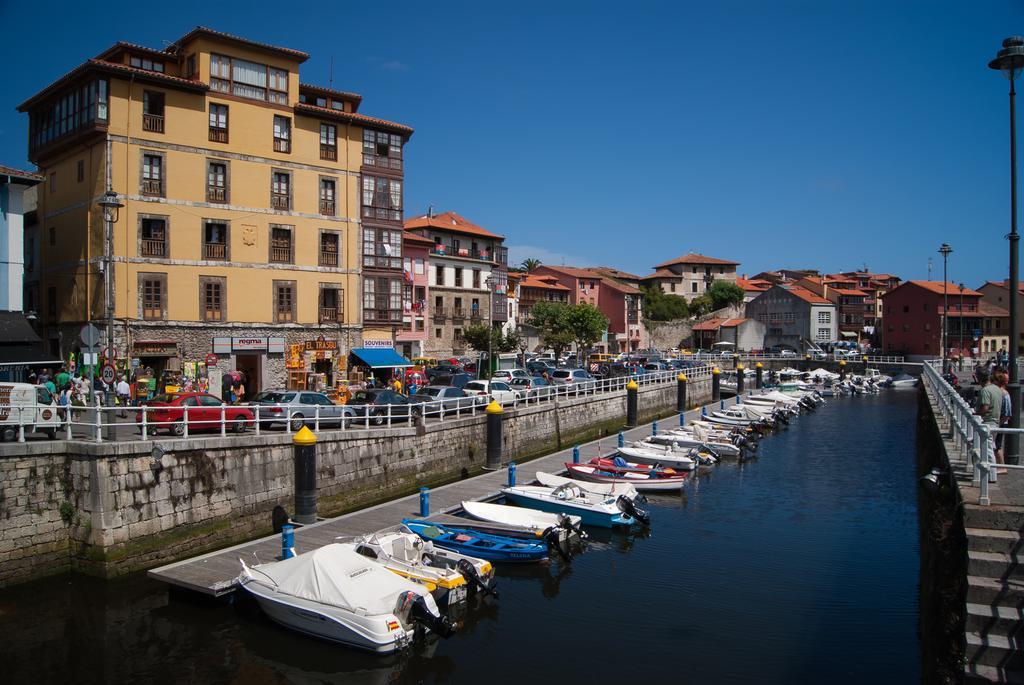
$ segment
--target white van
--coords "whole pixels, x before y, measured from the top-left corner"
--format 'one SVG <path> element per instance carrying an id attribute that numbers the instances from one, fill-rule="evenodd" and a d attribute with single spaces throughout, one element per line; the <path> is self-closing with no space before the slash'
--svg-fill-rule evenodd
<path id="1" fill-rule="evenodd" d="M 58 412 L 58 404 L 46 387 L 22 383 L 0 382 L 0 441 L 13 441 L 18 439 L 19 425 L 23 423 L 25 433 L 39 432 L 47 435 L 50 439 L 54 439 L 61 422 Z"/>

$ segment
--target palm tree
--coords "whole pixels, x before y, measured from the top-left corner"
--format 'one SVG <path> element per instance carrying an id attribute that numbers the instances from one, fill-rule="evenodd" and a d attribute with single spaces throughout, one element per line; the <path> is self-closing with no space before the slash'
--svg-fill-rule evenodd
<path id="1" fill-rule="evenodd" d="M 541 260 L 534 258 L 527 258 L 522 261 L 520 266 L 522 270 L 528 273 L 533 271 L 541 265 Z"/>

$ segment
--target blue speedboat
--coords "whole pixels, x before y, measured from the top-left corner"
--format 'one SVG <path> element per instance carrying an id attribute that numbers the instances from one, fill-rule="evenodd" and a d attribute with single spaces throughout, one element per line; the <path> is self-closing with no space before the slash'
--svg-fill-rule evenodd
<path id="1" fill-rule="evenodd" d="M 483 533 L 469 528 L 459 528 L 428 521 L 412 519 L 403 519 L 402 523 L 419 536 L 439 547 L 490 561 L 523 563 L 540 561 L 548 558 L 548 542 L 541 538 L 535 541 Z"/>

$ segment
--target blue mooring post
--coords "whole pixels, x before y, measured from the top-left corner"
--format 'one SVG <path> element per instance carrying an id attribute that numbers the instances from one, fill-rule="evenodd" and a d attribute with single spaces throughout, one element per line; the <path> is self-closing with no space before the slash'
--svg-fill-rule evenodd
<path id="1" fill-rule="evenodd" d="M 652 422 L 652 434 L 653 436 L 657 436 L 658 430 L 658 424 L 656 420 Z"/>
<path id="2" fill-rule="evenodd" d="M 621 429 L 618 433 L 618 447 L 622 448 L 623 446 L 624 448 L 624 435 Z"/>
<path id="3" fill-rule="evenodd" d="M 573 447 L 572 454 L 572 460 L 574 464 L 580 463 L 580 449 L 578 445 Z"/>
<path id="4" fill-rule="evenodd" d="M 685 411 L 679 413 L 679 423 L 680 427 L 684 427 L 685 425 Z"/>
<path id="5" fill-rule="evenodd" d="M 508 487 L 516 487 L 516 462 L 509 462 L 508 467 Z"/>
<path id="6" fill-rule="evenodd" d="M 701 409 L 701 416 L 703 417 L 707 417 L 707 410 L 706 406 L 702 406 Z"/>
<path id="7" fill-rule="evenodd" d="M 429 502 L 429 488 L 425 487 L 420 487 L 420 516 L 425 517 L 429 516 L 430 507 Z"/>
<path id="8" fill-rule="evenodd" d="M 724 399 L 720 399 L 720 409 L 724 410 L 725 406 L 725 404 Z"/>
<path id="9" fill-rule="evenodd" d="M 282 525 L 282 550 L 281 559 L 288 559 L 295 556 L 294 549 L 294 526 L 288 524 Z"/>

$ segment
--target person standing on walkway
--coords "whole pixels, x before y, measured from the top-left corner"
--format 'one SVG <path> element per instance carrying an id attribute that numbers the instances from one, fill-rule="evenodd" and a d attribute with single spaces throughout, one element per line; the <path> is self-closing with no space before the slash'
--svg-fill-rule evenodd
<path id="1" fill-rule="evenodd" d="M 117 399 L 121 407 L 119 414 L 122 418 L 126 418 L 128 415 L 127 408 L 130 403 L 131 388 L 125 375 L 121 375 L 120 378 L 115 387 Z"/>
<path id="2" fill-rule="evenodd" d="M 985 375 L 978 379 L 984 383 L 978 395 L 978 403 L 975 413 L 980 416 L 988 429 L 994 429 L 1000 426 L 1003 401 L 1003 392 L 1001 388 L 990 380 L 989 376 Z M 1003 464 L 1002 433 L 994 436 L 996 460 L 997 464 Z M 997 473 L 1005 473 L 1005 469 L 997 469 Z M 997 369 L 993 377 L 1001 370 Z"/>

